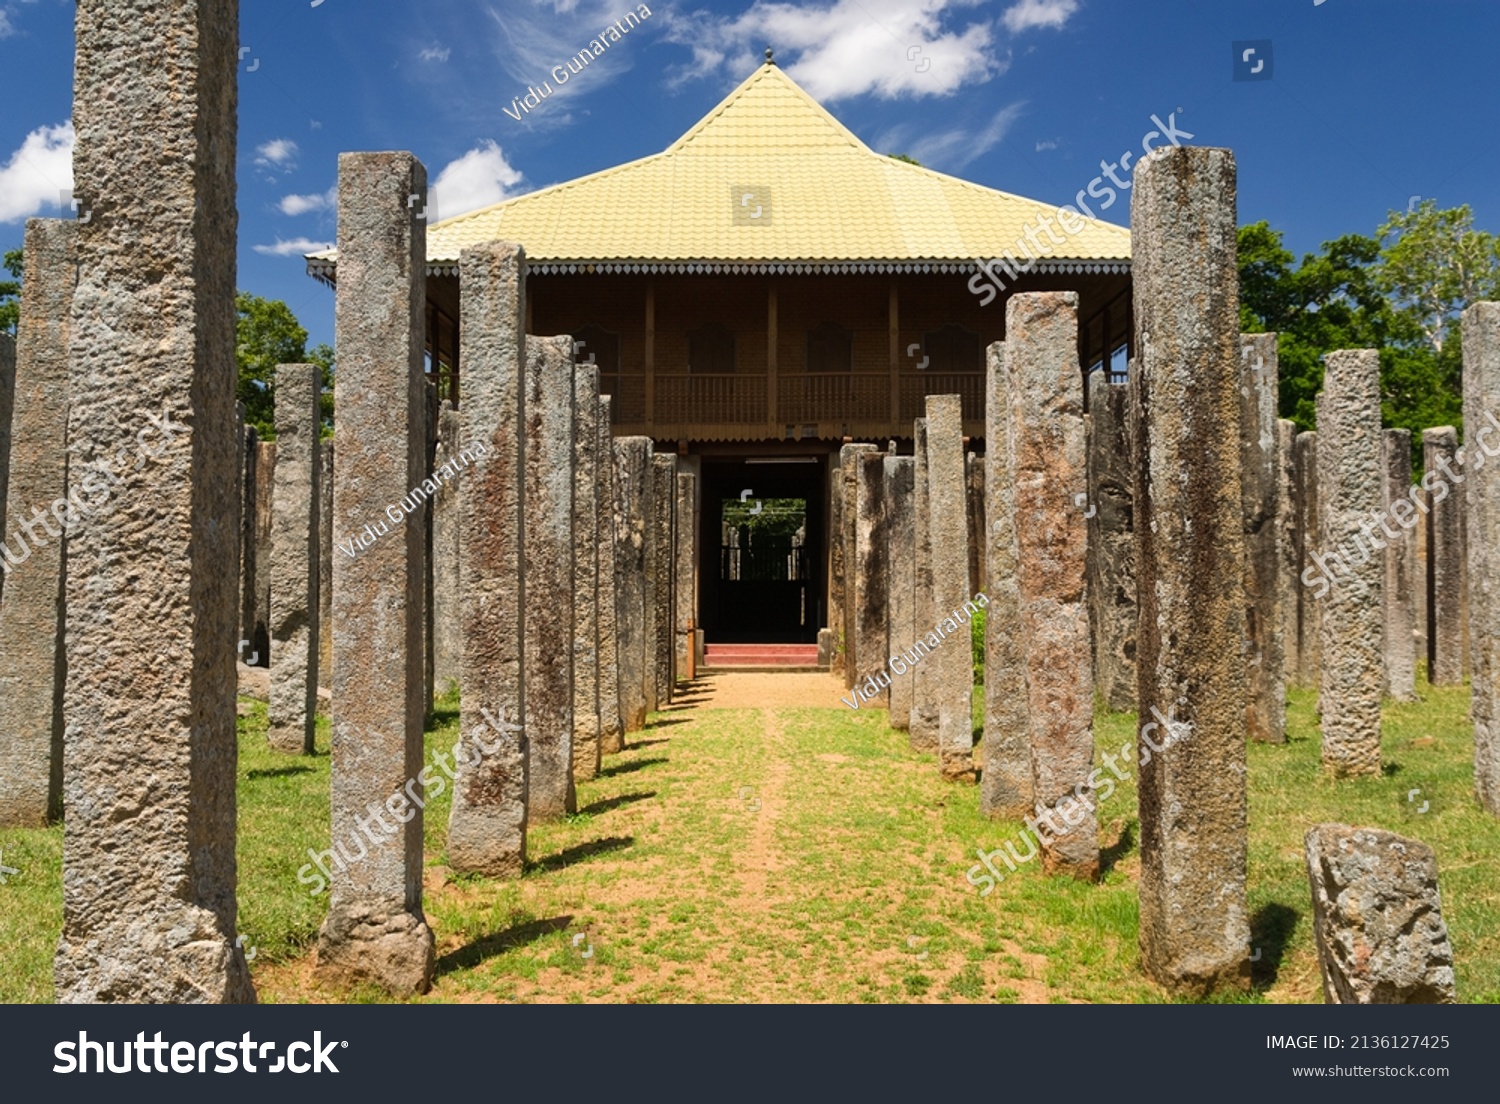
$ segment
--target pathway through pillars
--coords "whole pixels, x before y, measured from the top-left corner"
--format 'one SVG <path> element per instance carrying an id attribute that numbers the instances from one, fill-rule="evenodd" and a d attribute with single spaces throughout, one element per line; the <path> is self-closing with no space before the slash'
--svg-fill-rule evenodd
<path id="1" fill-rule="evenodd" d="M 889 729 L 885 711 L 843 706 L 841 679 L 825 673 L 717 673 L 680 686 L 676 697 L 619 755 L 606 756 L 598 778 L 578 784 L 578 815 L 530 829 L 528 873 L 518 882 L 449 879 L 429 838 L 425 904 L 438 938 L 434 1001 L 739 1002 L 1043 1002 L 1060 998 L 1023 894 L 1046 889 L 1038 868 L 1013 878 L 986 899 L 966 877 L 977 841 L 998 845 L 999 827 L 979 817 L 975 792 L 942 782 L 933 754 L 912 752 L 905 733 Z M 296 964 L 269 967 L 256 975 L 268 1000 L 293 1000 L 306 980 Z"/>

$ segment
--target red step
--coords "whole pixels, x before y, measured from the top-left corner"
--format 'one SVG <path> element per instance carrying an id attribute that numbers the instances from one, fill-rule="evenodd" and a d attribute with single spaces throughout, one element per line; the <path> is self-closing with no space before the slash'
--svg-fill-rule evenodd
<path id="1" fill-rule="evenodd" d="M 816 644 L 722 644 L 705 646 L 704 666 L 710 668 L 743 667 L 783 667 L 816 668 L 818 664 L 818 649 Z"/>

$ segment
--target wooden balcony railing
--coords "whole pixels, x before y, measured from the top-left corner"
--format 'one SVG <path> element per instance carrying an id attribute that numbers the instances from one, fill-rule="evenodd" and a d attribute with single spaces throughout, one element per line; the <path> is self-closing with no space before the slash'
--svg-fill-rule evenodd
<path id="1" fill-rule="evenodd" d="M 890 415 L 890 375 L 889 371 L 878 373 L 857 373 L 839 372 L 787 375 L 778 377 L 778 388 L 776 421 L 789 424 L 823 423 L 888 422 Z"/>
<path id="2" fill-rule="evenodd" d="M 925 398 L 930 395 L 958 394 L 961 398 L 963 422 L 984 422 L 985 378 L 984 373 L 959 373 L 937 374 L 922 372 L 914 375 L 902 375 L 901 382 L 899 416 L 909 433 L 912 419 L 925 416 Z"/>
<path id="3" fill-rule="evenodd" d="M 656 373 L 653 423 L 663 426 L 677 426 L 711 424 L 765 425 L 767 421 L 767 377 L 763 374 Z"/>

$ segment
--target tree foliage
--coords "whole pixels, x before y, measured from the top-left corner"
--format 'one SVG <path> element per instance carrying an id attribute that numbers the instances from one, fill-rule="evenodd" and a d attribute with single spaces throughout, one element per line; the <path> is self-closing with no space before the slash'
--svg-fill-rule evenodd
<path id="1" fill-rule="evenodd" d="M 263 440 L 275 439 L 275 371 L 279 364 L 316 363 L 322 366 L 324 391 L 320 398 L 322 420 L 326 429 L 332 420 L 332 390 L 333 350 L 324 343 L 307 350 L 307 332 L 284 302 L 265 299 L 240 291 L 237 295 L 236 357 L 239 370 L 238 399 L 246 407 L 246 424 L 254 427 Z"/>
<path id="2" fill-rule="evenodd" d="M 23 255 L 20 249 L 5 251 L 0 264 L 15 279 L 11 280 L 0 280 L 0 333 L 15 334 L 18 325 L 20 284 L 23 274 Z"/>

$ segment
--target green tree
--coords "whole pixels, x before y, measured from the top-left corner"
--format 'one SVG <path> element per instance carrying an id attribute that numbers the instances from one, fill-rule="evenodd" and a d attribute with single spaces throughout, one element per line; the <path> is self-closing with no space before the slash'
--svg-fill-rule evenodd
<path id="1" fill-rule="evenodd" d="M 240 291 L 236 297 L 237 318 L 236 355 L 239 371 L 238 398 L 246 407 L 246 424 L 254 426 L 263 440 L 275 438 L 275 371 L 278 364 L 317 363 L 324 369 L 324 391 L 320 399 L 325 434 L 331 431 L 333 350 L 325 344 L 306 349 L 307 332 L 284 302 L 265 299 Z"/>
<path id="2" fill-rule="evenodd" d="M 15 335 L 18 323 L 19 309 L 20 281 L 23 275 L 23 255 L 21 249 L 5 251 L 1 264 L 15 280 L 0 280 L 0 332 Z"/>
<path id="3" fill-rule="evenodd" d="M 1475 230 L 1469 205 L 1440 211 L 1433 200 L 1425 200 L 1414 209 L 1391 213 L 1379 231 L 1381 247 L 1378 280 L 1381 290 L 1391 297 L 1393 307 L 1409 318 L 1419 329 L 1424 340 L 1436 353 L 1442 353 L 1447 338 L 1461 312 L 1475 302 L 1500 296 L 1500 240 L 1488 232 Z"/>

